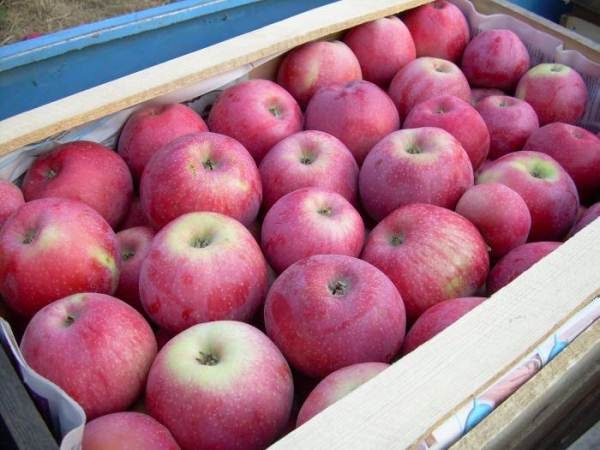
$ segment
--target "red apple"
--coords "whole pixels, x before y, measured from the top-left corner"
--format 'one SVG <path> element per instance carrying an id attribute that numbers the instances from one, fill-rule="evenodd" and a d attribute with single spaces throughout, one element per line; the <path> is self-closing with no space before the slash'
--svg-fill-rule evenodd
<path id="1" fill-rule="evenodd" d="M 516 91 L 516 97 L 524 100 L 530 104 L 536 112 L 542 125 L 554 122 L 576 123 L 584 114 L 586 107 L 588 95 L 586 84 L 580 75 L 574 69 L 562 64 L 547 63 L 538 65 L 529 70 L 519 81 Z"/>
<path id="2" fill-rule="evenodd" d="M 192 109 L 182 104 L 169 104 L 163 105 L 153 104 L 141 108 L 130 116 L 124 126 L 118 141 L 118 152 L 127 163 L 135 179 L 139 181 L 146 165 L 154 154 L 164 146 L 173 140 L 183 135 L 208 131 L 206 124 L 200 116 Z"/>
<path id="3" fill-rule="evenodd" d="M 103 145 L 86 141 L 75 141 L 60 145 L 47 154 L 38 157 L 29 169 L 24 179 L 22 188 L 25 199 L 29 201 L 40 198 L 55 197 L 61 197 L 81 201 L 96 210 L 113 227 L 119 223 L 126 213 L 131 202 L 133 188 L 132 179 L 126 164 L 119 155 Z"/>
<path id="4" fill-rule="evenodd" d="M 453 209 L 464 192 L 473 185 L 473 171 L 468 155 L 457 140 L 449 133 L 439 128 L 418 128 L 401 130 L 390 134 L 379 142 L 368 155 L 364 162 L 359 175 L 359 188 L 362 204 L 372 219 L 380 220 L 397 208 L 412 203 L 428 203 Z"/>
<path id="5" fill-rule="evenodd" d="M 489 96 L 477 102 L 476 109 L 481 115 L 487 125 L 491 138 L 490 145 L 489 158 L 494 160 L 509 153 L 515 152 L 521 150 L 532 133 L 539 128 L 539 122 L 536 113 L 530 105 L 524 101 L 508 96 Z"/>
<path id="6" fill-rule="evenodd" d="M 263 223 L 261 241 L 265 256 L 276 272 L 281 272 L 300 259 L 317 254 L 338 254 L 359 257 L 365 238 L 365 229 L 361 216 L 346 199 L 334 192 L 316 188 L 303 188 L 287 194 L 276 202 L 266 215 Z"/>
<path id="7" fill-rule="evenodd" d="M 524 244 L 527 240 L 531 227 L 531 216 L 526 203 L 519 194 L 505 185 L 497 183 L 488 183 L 474 186 L 465 192 L 456 206 L 456 212 L 472 222 L 478 229 L 491 250 L 492 256 L 497 258 L 504 255 L 514 248 Z"/>
<path id="8" fill-rule="evenodd" d="M 366 262 L 349 256 L 335 255 L 317 255 L 302 260 L 291 266 L 276 279 L 268 294 L 265 305 L 265 322 L 267 333 L 279 348 L 293 367 L 311 377 L 323 377 L 336 370 L 359 362 L 388 362 L 399 352 L 405 332 L 405 312 L 402 298 L 390 280 L 380 271 Z"/>
<path id="9" fill-rule="evenodd" d="M 255 79 L 242 82 L 226 89 L 219 97 L 211 109 L 208 121 L 211 131 L 224 134 L 236 139 L 244 146 L 258 163 L 277 142 L 290 135 L 302 130 L 303 122 L 302 113 L 299 106 L 293 97 L 283 88 L 272 81 L 260 79 Z"/>
<path id="10" fill-rule="evenodd" d="M 140 196 L 143 210 L 155 229 L 160 229 L 169 222 L 183 214 L 196 211 L 210 211 L 225 214 L 247 225 L 255 220 L 259 211 L 262 198 L 262 190 L 259 172 L 255 163 L 244 147 L 234 139 L 215 133 L 201 133 L 186 135 L 173 141 L 154 155 L 144 171 L 140 185 Z"/>
<path id="11" fill-rule="evenodd" d="M 291 411 L 294 387 L 290 368 L 278 349 L 262 332 L 245 323 L 230 321 L 219 321 L 194 326 L 171 339 L 159 353 L 150 370 L 146 390 L 146 404 L 150 414 L 169 429 L 183 449 L 209 449 L 214 450 L 237 449 L 263 449 L 273 442 L 285 428 Z"/>
<path id="12" fill-rule="evenodd" d="M 386 89 L 396 72 L 416 58 L 415 44 L 408 29 L 400 19 L 394 16 L 382 18 L 358 26 L 350 30 L 344 37 L 344 41 L 352 50 L 357 57 L 365 80 L 372 82 Z"/>
<path id="13" fill-rule="evenodd" d="M 447 299 L 473 295 L 484 282 L 489 268 L 489 260 L 486 244 L 475 226 L 458 214 L 438 206 L 423 204 L 412 204 L 396 210 L 379 223 L 368 236 L 362 258 L 380 269 L 394 282 L 404 300 L 409 320 L 415 320 L 428 308 Z"/>
<path id="14" fill-rule="evenodd" d="M 130 406 L 142 391 L 148 371 L 157 351 L 157 344 L 151 328 L 141 315 L 130 306 L 112 296 L 96 293 L 79 293 L 56 301 L 39 311 L 28 324 L 21 342 L 21 350 L 26 361 L 36 372 L 59 386 L 81 405 L 89 420 L 104 414 L 123 410 Z"/>
<path id="15" fill-rule="evenodd" d="M 575 234 L 580 231 L 599 217 L 600 217 L 600 201 L 588 208 L 585 212 L 577 221 L 569 233 L 569 238 Z"/>
<path id="16" fill-rule="evenodd" d="M 480 172 L 477 178 L 477 184 L 488 183 L 502 183 L 515 191 L 523 198 L 529 209 L 532 221 L 528 241 L 553 240 L 559 240 L 563 238 L 575 222 L 579 204 L 577 190 L 571 178 L 560 165 L 551 157 L 543 153 L 528 151 L 523 151 L 506 155 L 496 161 L 486 169 Z"/>
<path id="17" fill-rule="evenodd" d="M 503 96 L 506 95 L 504 92 L 499 89 L 479 88 L 471 88 L 471 97 L 470 101 L 472 106 L 476 106 L 479 101 L 487 97 L 497 95 Z"/>
<path id="18" fill-rule="evenodd" d="M 11 215 L 21 207 L 25 203 L 23 194 L 19 188 L 14 184 L 8 181 L 0 180 L 0 229 L 8 218 Z"/>
<path id="19" fill-rule="evenodd" d="M 439 97 L 435 97 L 418 104 L 411 110 L 404 122 L 403 128 L 435 127 L 444 129 L 455 137 L 463 147 L 470 159 L 475 171 L 486 158 L 490 148 L 490 135 L 486 123 L 478 112 L 467 102 L 454 96 L 445 95 Z"/>
<path id="20" fill-rule="evenodd" d="M 149 227 L 150 225 L 149 221 L 143 212 L 140 199 L 136 196 L 134 196 L 131 203 L 130 207 L 121 223 L 120 222 L 119 229 L 122 230 L 141 226 L 145 226 Z"/>
<path id="21" fill-rule="evenodd" d="M 306 129 L 323 131 L 331 134 L 338 138 L 346 145 L 360 165 L 369 151 L 378 141 L 391 132 L 399 128 L 399 117 L 393 103 L 386 93 L 374 84 L 367 81 L 356 81 L 343 85 L 336 85 L 322 88 L 313 96 L 306 109 Z"/>
<path id="22" fill-rule="evenodd" d="M 451 62 L 437 58 L 421 57 L 413 61 L 397 72 L 390 84 L 388 92 L 399 112 L 401 120 L 405 118 L 412 108 L 421 102 L 443 95 L 453 95 L 465 101 L 470 101 L 470 88 L 468 82 L 463 74 L 457 66 Z"/>

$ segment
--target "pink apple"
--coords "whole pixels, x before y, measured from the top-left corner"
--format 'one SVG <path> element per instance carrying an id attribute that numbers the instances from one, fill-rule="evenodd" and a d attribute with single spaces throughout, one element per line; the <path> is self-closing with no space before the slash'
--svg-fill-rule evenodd
<path id="1" fill-rule="evenodd" d="M 319 88 L 336 84 L 343 84 L 356 80 L 362 79 L 361 67 L 357 58 L 350 48 L 345 43 L 338 41 L 318 41 L 308 43 L 293 49 L 285 56 L 278 69 L 277 82 L 282 86 L 294 97 L 301 107 L 305 107 L 309 100 Z"/>
<path id="2" fill-rule="evenodd" d="M 130 205 L 133 191 L 132 179 L 126 164 L 119 155 L 108 148 L 94 142 L 82 141 L 75 141 L 60 145 L 47 154 L 38 157 L 29 169 L 24 179 L 22 188 L 24 196 L 27 201 L 41 198 L 54 197 L 61 197 L 81 201 L 96 210 L 113 227 L 117 225 L 125 215 Z"/>
<path id="3" fill-rule="evenodd" d="M 482 297 L 465 297 L 446 300 L 427 309 L 417 320 L 410 329 L 403 344 L 402 353 L 406 355 L 451 325 L 463 316 L 482 303 L 486 299 Z"/>
<path id="4" fill-rule="evenodd" d="M 483 88 L 471 88 L 471 97 L 470 101 L 472 106 L 476 106 L 479 101 L 487 97 L 497 95 L 503 96 L 506 95 L 504 92 L 499 89 Z"/>
<path id="5" fill-rule="evenodd" d="M 402 298 L 390 280 L 380 271 L 368 263 L 353 257 L 340 255 L 317 255 L 302 260 L 291 266 L 276 279 L 268 294 L 265 305 L 265 322 L 267 333 L 279 348 L 293 367 L 311 377 L 323 377 L 340 368 L 362 362 L 388 362 L 399 352 L 405 332 L 405 312 Z"/>
<path id="6" fill-rule="evenodd" d="M 460 143 L 469 157 L 475 171 L 486 158 L 490 148 L 490 135 L 486 123 L 478 112 L 467 102 L 454 96 L 445 95 L 427 100 L 416 105 L 410 112 L 404 122 L 403 128 L 437 127 L 441 128 L 453 135 Z"/>
<path id="7" fill-rule="evenodd" d="M 284 138 L 301 130 L 303 125 L 302 113 L 298 104 L 292 96 L 283 88 L 272 81 L 260 79 L 255 79 L 242 82 L 226 89 L 219 97 L 211 109 L 208 121 L 211 131 L 227 135 L 237 140 L 245 147 L 258 163 L 273 146 Z"/>
<path id="8" fill-rule="evenodd" d="M 438 206 L 423 204 L 412 204 L 396 210 L 379 223 L 368 236 L 362 258 L 380 269 L 392 280 L 404 299 L 409 320 L 415 320 L 428 308 L 447 299 L 473 295 L 485 281 L 489 267 L 489 260 L 486 244 L 475 226 L 458 214 Z"/>
<path id="9" fill-rule="evenodd" d="M 193 109 L 181 104 L 169 104 L 163 105 L 153 104 L 141 108 L 130 116 L 124 126 L 119 138 L 118 147 L 118 152 L 128 164 L 135 179 L 139 180 L 147 163 L 156 152 L 173 140 L 183 135 L 209 131 L 204 121 Z"/>
<path id="10" fill-rule="evenodd" d="M 150 225 L 149 221 L 143 212 L 140 199 L 136 196 L 134 196 L 131 203 L 130 207 L 122 221 L 119 226 L 119 229 L 122 230 L 141 226 L 145 226 L 149 227 Z"/>
<path id="11" fill-rule="evenodd" d="M 356 364 L 339 369 L 325 377 L 311 392 L 303 404 L 298 415 L 296 425 L 298 427 L 331 405 L 347 395 L 366 382 L 390 366 L 386 363 L 370 362 Z"/>
<path id="12" fill-rule="evenodd" d="M 263 449 L 273 442 L 285 428 L 291 411 L 294 387 L 290 368 L 278 349 L 262 332 L 245 323 L 230 321 L 218 321 L 194 326 L 172 338 L 159 353 L 150 370 L 146 390 L 146 404 L 150 414 L 169 429 L 182 448 L 222 450 L 229 449 Z"/>
<path id="13" fill-rule="evenodd" d="M 374 84 L 367 81 L 356 81 L 343 85 L 336 85 L 322 88 L 313 96 L 306 109 L 306 129 L 323 131 L 331 134 L 338 138 L 346 145 L 360 165 L 369 151 L 378 141 L 391 132 L 399 128 L 399 117 L 393 103 L 386 93 Z"/>
<path id="14" fill-rule="evenodd" d="M 370 216 L 377 221 L 382 219 L 397 208 L 412 203 L 428 203 L 452 209 L 466 190 L 473 185 L 473 171 L 468 155 L 457 140 L 449 133 L 439 128 L 419 128 L 402 130 L 389 134 L 374 147 L 365 160 L 359 175 L 359 188 L 362 204 Z"/>
<path id="15" fill-rule="evenodd" d="M 480 173 L 477 178 L 477 184 L 490 183 L 499 183 L 504 184 L 520 194 L 530 210 L 532 223 L 528 241 L 553 240 L 560 240 L 565 236 L 576 220 L 579 203 L 577 190 L 571 178 L 561 166 L 551 157 L 543 153 L 528 151 L 522 151 L 506 155 L 498 160 Z"/>
<path id="16" fill-rule="evenodd" d="M 578 232 L 597 219 L 600 215 L 600 202 L 598 202 L 588 208 L 585 212 L 577 221 L 569 233 L 569 237 L 571 237 Z"/>
<path id="17" fill-rule="evenodd" d="M 484 88 L 494 88 L 511 91 L 515 88 L 520 79 L 529 69 L 530 59 L 527 49 L 519 37 L 512 31 L 505 29 L 492 29 L 481 32 L 467 45 L 462 58 L 462 69 L 470 84 Z"/>
<path id="18" fill-rule="evenodd" d="M 254 221 L 258 214 L 262 198 L 262 190 L 259 171 L 251 156 L 239 142 L 226 136 L 214 133 L 201 133 L 186 135 L 173 141 L 155 154 L 147 166 L 140 184 L 140 196 L 143 210 L 154 228 L 158 230 L 174 219 L 186 213 L 197 211 L 210 211 L 225 214 L 248 225 Z"/>
<path id="19" fill-rule="evenodd" d="M 560 246 L 562 242 L 535 242 L 522 245 L 512 250 L 499 261 L 492 269 L 489 274 L 487 281 L 487 288 L 490 295 L 496 292 L 511 282 L 544 257 Z"/>
<path id="20" fill-rule="evenodd" d="M 85 424 L 82 448 L 86 450 L 113 450 L 117 449 L 138 450 L 180 450 L 179 446 L 167 428 L 148 415 L 136 412 L 118 412 L 99 417 Z"/>
<path id="21" fill-rule="evenodd" d="M 490 144 L 489 158 L 493 160 L 510 153 L 518 151 L 522 149 L 530 135 L 539 128 L 539 123 L 538 118 L 534 110 L 527 102 L 508 96 L 488 96 L 477 103 L 476 108 L 483 118 L 489 130 L 491 139 Z"/>
<path id="22" fill-rule="evenodd" d="M 142 392 L 148 371 L 157 351 L 156 341 L 150 326 L 136 310 L 114 297 L 97 293 L 80 293 L 56 301 L 39 311 L 28 324 L 21 342 L 21 350 L 26 361 L 37 373 L 58 385 L 83 407 L 88 420 L 112 412 L 121 411 L 129 407 Z"/>
<path id="23" fill-rule="evenodd" d="M 358 26 L 350 30 L 344 37 L 344 41 L 352 50 L 357 57 L 365 80 L 372 82 L 386 89 L 396 72 L 416 58 L 415 44 L 408 29 L 400 19 L 394 16 L 382 18 Z"/>
<path id="24" fill-rule="evenodd" d="M 576 184 L 581 200 L 586 202 L 595 198 L 600 192 L 600 139 L 594 134 L 582 128 L 564 123 L 556 122 L 542 127 L 534 132 L 529 138 L 525 145 L 524 150 L 546 153 L 556 160 L 566 171 Z"/>
<path id="25" fill-rule="evenodd" d="M 25 203 L 23 194 L 19 188 L 14 184 L 8 181 L 0 180 L 0 229 L 8 218 L 11 215 L 21 207 Z"/>
<path id="26" fill-rule="evenodd" d="M 547 63 L 538 65 L 529 70 L 519 81 L 516 91 L 516 97 L 524 100 L 530 104 L 536 112 L 542 125 L 554 122 L 576 123 L 583 115 L 585 111 L 588 97 L 587 87 L 583 79 L 574 69 L 562 64 Z"/>
<path id="27" fill-rule="evenodd" d="M 466 191 L 459 201 L 456 207 L 456 212 L 472 222 L 478 229 L 491 250 L 492 257 L 500 257 L 526 242 L 531 228 L 531 216 L 526 203 L 519 194 L 505 185 L 497 183 L 487 183 L 474 186 Z"/>
<path id="28" fill-rule="evenodd" d="M 443 95 L 453 95 L 465 101 L 470 101 L 470 88 L 468 82 L 463 74 L 457 66 L 451 62 L 442 59 L 427 57 L 421 57 L 413 61 L 397 72 L 390 84 L 388 92 L 398 110 L 401 119 L 405 119 L 411 109 L 421 102 Z"/>
<path id="29" fill-rule="evenodd" d="M 303 188 L 287 194 L 276 202 L 266 215 L 263 223 L 261 241 L 265 256 L 276 272 L 281 272 L 300 259 L 317 254 L 337 254 L 358 257 L 362 249 L 365 237 L 365 229 L 361 216 L 346 199 L 334 192 L 316 188 Z"/>

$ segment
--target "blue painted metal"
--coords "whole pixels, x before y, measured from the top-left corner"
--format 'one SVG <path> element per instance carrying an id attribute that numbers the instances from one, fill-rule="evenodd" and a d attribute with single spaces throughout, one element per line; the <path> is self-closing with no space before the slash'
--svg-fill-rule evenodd
<path id="1" fill-rule="evenodd" d="M 537 14 L 556 22 L 558 22 L 561 15 L 567 12 L 571 9 L 571 5 L 567 5 L 563 0 L 510 0 L 511 2 L 523 7 Z"/>

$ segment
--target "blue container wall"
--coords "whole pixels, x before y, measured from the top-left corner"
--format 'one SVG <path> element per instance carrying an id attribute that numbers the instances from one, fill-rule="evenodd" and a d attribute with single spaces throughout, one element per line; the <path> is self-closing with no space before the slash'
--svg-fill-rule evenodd
<path id="1" fill-rule="evenodd" d="M 567 12 L 571 7 L 561 0 L 509 0 L 512 2 L 544 17 L 553 21 L 558 22 L 561 15 Z"/>

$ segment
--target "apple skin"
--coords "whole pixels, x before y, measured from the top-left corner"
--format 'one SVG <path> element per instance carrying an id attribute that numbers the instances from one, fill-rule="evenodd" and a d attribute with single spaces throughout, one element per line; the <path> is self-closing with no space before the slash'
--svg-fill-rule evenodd
<path id="1" fill-rule="evenodd" d="M 456 212 L 472 222 L 477 228 L 490 248 L 492 256 L 496 258 L 501 257 L 514 248 L 526 243 L 531 227 L 531 216 L 527 205 L 521 196 L 509 187 L 499 183 L 487 183 L 474 186 L 465 192 L 456 206 Z"/>
<path id="2" fill-rule="evenodd" d="M 410 111 L 403 124 L 403 128 L 437 127 L 443 129 L 451 134 L 460 142 L 470 159 L 474 170 L 478 168 L 488 155 L 490 144 L 490 135 L 486 124 L 478 111 L 467 102 L 454 96 L 446 95 L 435 97 L 418 104 Z"/>
<path id="3" fill-rule="evenodd" d="M 148 219 L 145 215 L 142 208 L 140 200 L 138 196 L 134 196 L 131 203 L 130 207 L 120 225 L 119 226 L 119 230 L 123 230 L 127 229 L 141 226 L 150 227 L 150 223 Z"/>
<path id="4" fill-rule="evenodd" d="M 37 373 L 58 385 L 81 405 L 88 419 L 128 408 L 142 392 L 148 371 L 157 351 L 157 344 L 151 328 L 142 316 L 129 305 L 111 296 L 97 293 L 79 293 L 58 300 L 39 311 L 32 319 L 25 330 L 20 347 L 26 361 Z"/>
<path id="5" fill-rule="evenodd" d="M 290 368 L 279 350 L 262 332 L 245 323 L 230 321 L 218 321 L 194 326 L 177 335 L 165 345 L 156 358 L 149 373 L 146 391 L 146 404 L 150 414 L 169 429 L 183 449 L 212 450 L 241 449 L 263 449 L 273 442 L 285 428 L 291 411 L 294 387 Z"/>
<path id="6" fill-rule="evenodd" d="M 278 274 L 301 259 L 317 254 L 335 254 L 359 257 L 365 238 L 365 228 L 361 216 L 346 199 L 334 192 L 316 188 L 304 188 L 292 192 L 279 199 L 267 213 L 262 226 L 262 247 L 267 260 Z"/>
<path id="7" fill-rule="evenodd" d="M 531 105 L 536 112 L 542 125 L 554 122 L 576 123 L 583 115 L 585 111 L 588 97 L 587 87 L 583 79 L 573 68 L 560 64 L 541 64 L 532 68 L 522 77 L 517 86 L 515 96 L 524 100 Z"/>
<path id="8" fill-rule="evenodd" d="M 447 1 L 437 1 L 413 9 L 403 16 L 403 21 L 408 28 L 414 40 L 418 57 L 428 56 L 441 58 L 456 62 L 460 60 L 470 38 L 469 26 L 466 19 L 458 7 Z"/>
<path id="9" fill-rule="evenodd" d="M 476 106 L 479 101 L 487 97 L 495 95 L 506 96 L 505 92 L 499 89 L 481 88 L 471 88 L 471 95 L 470 102 L 472 106 Z"/>
<path id="10" fill-rule="evenodd" d="M 82 448 L 86 450 L 113 450 L 117 449 L 138 450 L 180 450 L 179 446 L 167 428 L 151 417 L 145 414 L 137 412 L 118 412 L 99 417 L 85 424 Z"/>
<path id="11" fill-rule="evenodd" d="M 575 234 L 580 231 L 599 217 L 600 217 L 600 202 L 598 202 L 589 207 L 581 216 L 577 221 L 569 233 L 568 237 L 571 237 Z"/>
<path id="12" fill-rule="evenodd" d="M 158 151 L 147 165 L 140 184 L 140 195 L 143 211 L 157 231 L 174 219 L 186 213 L 197 211 L 213 211 L 230 216 L 246 225 L 251 224 L 257 217 L 262 199 L 262 188 L 258 168 L 250 155 L 238 141 L 227 136 L 209 132 L 187 135 L 173 141 Z"/>
<path id="13" fill-rule="evenodd" d="M 277 82 L 291 94 L 303 109 L 310 99 L 319 88 L 335 84 L 344 84 L 354 80 L 362 80 L 361 66 L 356 56 L 344 42 L 335 41 L 321 41 L 311 42 L 295 48 L 285 56 L 278 69 Z"/>
<path id="14" fill-rule="evenodd" d="M 522 150 L 527 140 L 539 127 L 539 121 L 536 113 L 532 107 L 524 101 L 508 96 L 488 96 L 477 103 L 476 108 L 487 125 L 490 135 L 490 149 L 488 157 L 493 160 L 510 153 Z"/>
<path id="15" fill-rule="evenodd" d="M 543 153 L 528 151 L 521 151 L 503 156 L 497 160 L 487 168 L 479 173 L 476 180 L 476 184 L 491 183 L 501 183 L 516 191 L 523 199 L 527 205 L 532 219 L 531 229 L 528 241 L 559 240 L 563 238 L 574 224 L 578 212 L 579 202 L 576 186 L 571 178 L 561 166 L 551 157 Z"/>
<path id="16" fill-rule="evenodd" d="M 81 201 L 97 211 L 113 227 L 117 225 L 125 215 L 130 205 L 133 191 L 133 183 L 128 167 L 119 155 L 103 145 L 86 141 L 75 141 L 57 146 L 49 153 L 38 157 L 27 171 L 22 187 L 25 200 L 29 201 L 41 198 L 58 197 Z"/>
<path id="17" fill-rule="evenodd" d="M 428 203 L 452 209 L 466 190 L 473 185 L 474 180 L 472 167 L 468 155 L 457 140 L 449 133 L 439 128 L 423 127 L 425 128 L 405 129 L 390 134 L 376 144 L 363 163 L 359 176 L 359 190 L 362 204 L 370 216 L 378 222 L 397 208 L 412 203 Z"/>
<path id="18" fill-rule="evenodd" d="M 239 141 L 258 163 L 271 148 L 277 143 L 288 136 L 302 130 L 303 126 L 303 118 L 301 109 L 295 99 L 283 88 L 270 80 L 254 79 L 239 83 L 226 89 L 222 93 L 212 107 L 209 116 L 208 123 L 211 131 L 227 135 Z"/>
<path id="19" fill-rule="evenodd" d="M 224 215 L 208 212 L 197 212 L 181 216 L 164 227 L 153 239 L 150 250 L 143 263 L 140 275 L 140 298 L 145 311 L 160 327 L 174 333 L 179 332 L 198 323 L 226 319 L 249 321 L 262 303 L 268 288 L 267 265 L 258 245 L 250 233 L 242 224 Z"/>
<path id="20" fill-rule="evenodd" d="M 351 203 L 356 205 L 357 197 L 359 168 L 352 154 L 344 144 L 337 138 L 327 133 L 313 130 L 309 130 L 294 134 L 284 139 L 273 147 L 262 160 L 259 167 L 263 191 L 263 204 L 264 210 L 268 211 L 276 201 L 285 195 L 298 189 L 308 187 L 317 187 L 337 192 Z"/>
<path id="21" fill-rule="evenodd" d="M 315 255 L 300 261 L 291 266 L 276 279 L 269 292 L 265 304 L 265 322 L 267 334 L 275 343 L 292 366 L 309 377 L 321 378 L 342 367 L 363 362 L 389 362 L 399 351 L 404 337 L 406 321 L 402 298 L 393 284 L 382 272 L 366 262 L 349 256 L 339 255 Z"/>
<path id="22" fill-rule="evenodd" d="M 473 38 L 467 46 L 463 54 L 461 67 L 470 84 L 479 87 L 501 89 L 507 91 L 513 91 L 522 76 L 526 73 L 530 66 L 530 59 L 527 49 L 519 37 L 512 31 L 505 29 L 494 29 L 484 31 Z"/>
<path id="23" fill-rule="evenodd" d="M 379 223 L 369 234 L 361 257 L 384 272 L 394 283 L 404 300 L 409 321 L 414 321 L 428 308 L 447 299 L 473 295 L 484 282 L 489 271 L 489 258 L 486 245 L 478 230 L 467 220 L 454 212 L 437 206 L 425 204 L 413 204 L 397 209 Z"/>
<path id="24" fill-rule="evenodd" d="M 420 57 L 409 63 L 396 74 L 390 84 L 388 92 L 397 108 L 401 119 L 405 119 L 411 109 L 421 102 L 443 95 L 453 95 L 465 101 L 470 101 L 470 88 L 467 80 L 458 67 L 450 61 L 429 57 Z"/>
<path id="25" fill-rule="evenodd" d="M 600 191 L 600 139 L 594 134 L 582 128 L 564 123 L 556 122 L 542 127 L 535 131 L 529 138 L 524 146 L 524 150 L 535 151 L 545 153 L 555 159 L 566 171 L 576 184 L 581 201 L 586 202 L 593 200 Z"/>
<path id="26" fill-rule="evenodd" d="M 88 291 L 112 294 L 117 287 L 120 270 L 119 244 L 115 234 L 106 221 L 95 211 L 83 203 L 63 198 L 46 198 L 28 202 L 8 219 L 0 231 L 0 294 L 8 305 L 21 316 L 30 317 L 49 303 L 71 294 Z"/>
<path id="27" fill-rule="evenodd" d="M 383 89 L 387 88 L 391 80 L 397 71 L 416 58 L 416 51 L 415 44 L 408 29 L 397 16 L 384 17 L 358 26 L 350 30 L 344 37 L 344 41 L 358 58 L 364 79 L 378 85 Z"/>
<path id="28" fill-rule="evenodd" d="M 23 194 L 19 187 L 9 181 L 0 180 L 0 229 L 8 218 L 11 215 L 21 207 L 25 203 Z"/>
<path id="29" fill-rule="evenodd" d="M 302 405 L 297 418 L 296 427 L 299 427 L 307 421 L 331 405 L 352 392 L 357 388 L 389 367 L 389 364 L 376 362 L 367 362 L 352 365 L 339 369 L 325 377 L 310 393 Z"/>
<path id="30" fill-rule="evenodd" d="M 364 80 L 351 82 L 344 85 L 337 85 L 321 88 L 311 99 L 306 110 L 306 129 L 324 131 L 340 139 L 347 147 L 360 165 L 370 150 L 378 141 L 391 132 L 398 129 L 400 125 L 398 114 L 392 101 L 384 91 L 374 84 Z"/>
<path id="31" fill-rule="evenodd" d="M 448 299 L 429 308 L 421 315 L 408 331 L 402 350 L 402 355 L 406 355 L 435 336 L 486 300 L 484 297 L 464 297 L 460 298 Z"/>
<path id="32" fill-rule="evenodd" d="M 496 292 L 511 282 L 544 257 L 560 246 L 562 242 L 556 242 L 547 241 L 543 242 L 535 242 L 522 245 L 512 250 L 499 261 L 495 265 L 490 272 L 487 281 L 487 288 L 490 295 Z"/>
<path id="33" fill-rule="evenodd" d="M 118 151 L 129 167 L 135 180 L 139 181 L 146 165 L 154 154 L 164 146 L 173 140 L 187 134 L 204 132 L 208 131 L 208 127 L 200 116 L 192 109 L 182 104 L 169 104 L 163 105 L 153 104 L 144 107 L 132 114 L 127 120 L 119 137 L 118 146 Z"/>

